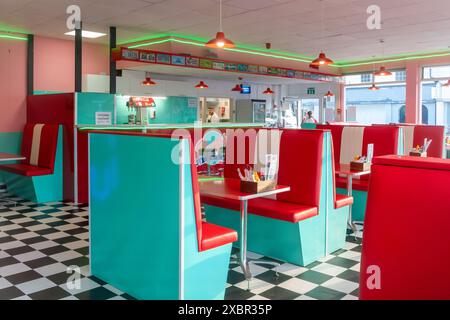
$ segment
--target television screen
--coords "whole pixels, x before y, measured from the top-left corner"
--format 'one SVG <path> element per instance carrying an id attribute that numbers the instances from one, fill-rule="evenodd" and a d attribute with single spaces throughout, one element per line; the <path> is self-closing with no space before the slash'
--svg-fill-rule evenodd
<path id="1" fill-rule="evenodd" d="M 251 92 L 251 86 L 247 85 L 241 85 L 242 91 L 241 89 L 241 94 L 250 94 Z"/>

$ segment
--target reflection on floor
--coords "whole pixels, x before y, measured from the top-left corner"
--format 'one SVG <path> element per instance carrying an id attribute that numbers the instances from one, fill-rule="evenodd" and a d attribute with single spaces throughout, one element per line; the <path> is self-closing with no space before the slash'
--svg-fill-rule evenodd
<path id="1" fill-rule="evenodd" d="M 93 276 L 89 276 L 88 229 L 88 208 L 84 206 L 76 206 L 70 203 L 58 203 L 36 204 L 17 199 L 17 206 L 0 203 L 0 300 L 13 299 L 43 299 L 47 300 L 64 299 L 124 300 L 133 298 Z M 361 247 L 359 238 L 349 237 L 345 248 L 304 268 L 285 263 L 278 267 L 279 276 L 276 277 L 273 265 L 252 266 L 252 271 L 255 277 L 250 284 L 250 291 L 238 264 L 230 264 L 230 268 L 226 293 L 226 299 L 240 300 L 247 299 L 327 299 L 358 299 L 359 264 Z M 82 277 L 80 289 L 68 288 L 67 281 L 71 275 L 67 271 L 67 267 L 79 266 Z M 248 257 L 256 259 L 265 257 L 250 253 Z"/>

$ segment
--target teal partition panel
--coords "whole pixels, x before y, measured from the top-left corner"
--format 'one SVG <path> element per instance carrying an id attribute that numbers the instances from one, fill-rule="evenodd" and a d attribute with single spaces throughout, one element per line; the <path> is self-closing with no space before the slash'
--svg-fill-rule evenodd
<path id="1" fill-rule="evenodd" d="M 220 247 L 205 251 L 199 253 L 194 209 L 192 183 L 192 176 L 191 167 L 189 164 L 190 159 L 189 140 L 182 140 L 184 152 L 184 187 L 185 196 L 183 196 L 184 202 L 184 248 L 183 285 L 184 299 L 189 300 L 220 300 L 224 299 L 228 273 L 228 268 L 230 259 L 232 244 L 228 244 Z"/>
<path id="2" fill-rule="evenodd" d="M 179 166 L 172 162 L 171 155 L 178 142 L 160 138 L 118 135 L 90 134 L 90 200 L 91 268 L 92 274 L 138 299 L 178 299 L 179 297 L 180 205 L 178 193 L 180 189 L 180 173 Z"/>
<path id="3" fill-rule="evenodd" d="M 313 123 L 302 123 L 301 126 L 302 129 L 317 129 L 317 124 Z"/>
<path id="4" fill-rule="evenodd" d="M 0 135 L 0 152 L 15 154 L 20 154 L 21 145 L 22 137 L 22 133 L 20 132 L 1 132 Z M 4 182 L 4 178 L 2 173 L 0 171 L 0 184 Z M 4 163 L 2 164 L 6 164 L 8 163 Z"/>
<path id="5" fill-rule="evenodd" d="M 198 99 L 193 97 L 165 97 L 163 98 L 154 98 L 156 106 L 155 108 L 156 116 L 154 119 L 149 119 L 149 124 L 170 124 L 193 123 L 198 119 Z M 122 96 L 118 95 L 116 98 L 117 118 L 117 124 L 128 124 L 128 115 L 135 112 L 129 109 L 127 106 L 130 96 Z"/>
<path id="6" fill-rule="evenodd" d="M 85 125 L 90 125 L 95 124 L 95 112 L 110 112 L 111 114 L 112 124 L 114 124 L 115 110 L 115 96 L 111 94 L 101 93 L 76 93 L 76 124 Z"/>
<path id="7" fill-rule="evenodd" d="M 326 241 L 326 253 L 327 255 L 343 248 L 346 241 L 347 223 L 349 215 L 349 206 L 337 209 L 335 209 L 334 197 L 335 185 L 333 182 L 332 159 L 331 149 L 332 145 L 331 136 L 331 132 L 325 132 L 324 137 L 323 165 L 326 178 L 325 182 L 327 190 L 326 221 L 327 219 L 326 228 L 326 232 L 327 236 Z"/>

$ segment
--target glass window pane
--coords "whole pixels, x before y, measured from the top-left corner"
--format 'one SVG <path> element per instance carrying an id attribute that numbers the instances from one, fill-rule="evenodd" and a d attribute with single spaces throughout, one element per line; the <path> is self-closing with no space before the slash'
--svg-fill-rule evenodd
<path id="1" fill-rule="evenodd" d="M 450 86 L 445 86 L 446 81 L 431 81 L 426 82 L 422 82 L 422 124 L 441 125 L 445 126 L 447 135 L 450 135 Z"/>
<path id="2" fill-rule="evenodd" d="M 391 71 L 393 75 L 389 76 L 373 76 L 373 72 L 367 72 L 359 74 L 353 74 L 344 76 L 345 84 L 350 85 L 354 85 L 371 83 L 375 80 L 375 83 L 398 82 L 406 81 L 406 70 L 394 70 L 396 71 Z"/>
<path id="3" fill-rule="evenodd" d="M 369 125 L 374 124 L 383 124 L 405 122 L 405 111 L 406 85 L 404 84 L 386 85 L 379 85 L 380 90 L 376 91 L 370 91 L 368 86 L 354 87 L 346 87 L 345 101 L 347 112 L 347 120 Z"/>
<path id="4" fill-rule="evenodd" d="M 423 68 L 423 78 L 426 79 L 446 78 L 450 78 L 450 66 L 437 66 L 433 67 L 427 67 Z"/>

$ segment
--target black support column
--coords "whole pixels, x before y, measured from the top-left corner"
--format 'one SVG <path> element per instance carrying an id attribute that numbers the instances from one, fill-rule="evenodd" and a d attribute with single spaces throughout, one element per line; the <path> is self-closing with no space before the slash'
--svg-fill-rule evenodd
<path id="1" fill-rule="evenodd" d="M 116 36 L 116 27 L 110 27 L 110 94 L 116 94 L 117 89 L 116 84 L 117 71 L 116 68 L 116 62 L 113 58 L 113 55 L 112 50 L 116 48 L 117 43 Z"/>
<path id="2" fill-rule="evenodd" d="M 34 35 L 30 34 L 27 37 L 28 40 L 27 45 L 27 95 L 33 95 L 34 91 Z"/>
<path id="3" fill-rule="evenodd" d="M 81 92 L 82 90 L 82 22 L 76 22 L 77 25 L 75 29 L 75 92 Z"/>

